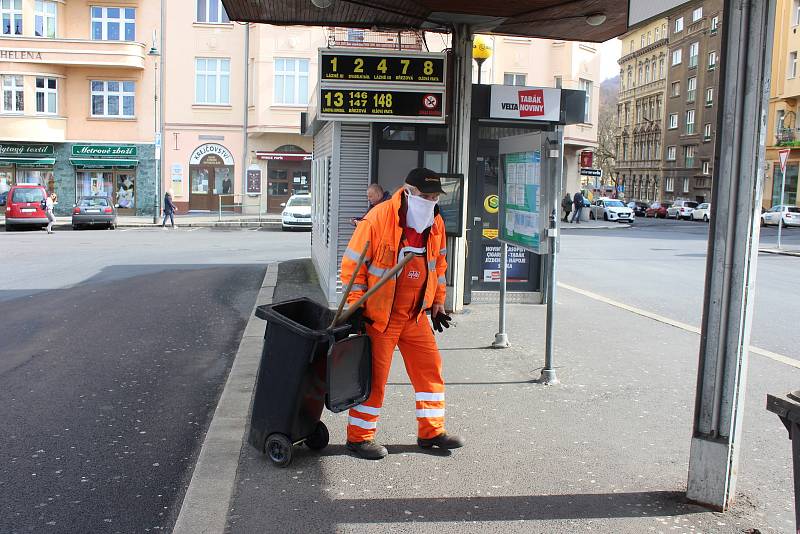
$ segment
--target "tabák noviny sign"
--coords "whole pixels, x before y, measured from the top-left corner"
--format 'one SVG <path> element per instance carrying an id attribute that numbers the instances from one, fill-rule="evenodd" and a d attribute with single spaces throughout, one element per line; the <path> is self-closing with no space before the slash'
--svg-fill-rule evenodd
<path id="1" fill-rule="evenodd" d="M 512 86 L 492 85 L 490 101 L 490 118 L 524 120 L 542 122 L 559 122 L 561 105 L 561 89 L 549 88 Z"/>

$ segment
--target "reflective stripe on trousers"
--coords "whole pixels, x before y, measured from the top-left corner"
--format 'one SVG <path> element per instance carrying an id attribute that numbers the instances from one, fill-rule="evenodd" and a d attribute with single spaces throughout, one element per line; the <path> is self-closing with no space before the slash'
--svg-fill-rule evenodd
<path id="1" fill-rule="evenodd" d="M 394 304 L 387 329 L 382 333 L 367 325 L 367 332 L 371 339 L 373 364 L 371 395 L 366 401 L 350 410 L 347 432 L 348 441 L 355 442 L 374 439 L 395 347 L 399 347 L 409 377 L 415 390 L 415 400 L 418 423 L 418 437 L 429 439 L 444 432 L 444 385 L 441 372 L 441 357 L 427 315 L 423 315 L 417 322 L 417 315 L 428 276 L 436 276 L 435 270 L 429 273 L 427 269 L 427 262 L 425 256 L 416 256 L 404 268 L 397 280 Z"/>

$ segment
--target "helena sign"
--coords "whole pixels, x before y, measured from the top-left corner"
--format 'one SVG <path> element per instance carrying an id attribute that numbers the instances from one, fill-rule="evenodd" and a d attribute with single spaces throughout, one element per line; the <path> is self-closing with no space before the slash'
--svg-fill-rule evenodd
<path id="1" fill-rule="evenodd" d="M 112 157 L 116 158 L 123 157 L 129 158 L 138 156 L 138 150 L 136 146 L 110 145 L 73 145 L 71 151 L 72 157 Z"/>

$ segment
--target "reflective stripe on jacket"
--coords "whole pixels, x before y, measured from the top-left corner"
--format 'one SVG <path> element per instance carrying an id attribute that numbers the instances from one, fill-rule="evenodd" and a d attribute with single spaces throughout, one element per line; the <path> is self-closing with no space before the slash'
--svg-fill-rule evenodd
<path id="1" fill-rule="evenodd" d="M 397 264 L 403 231 L 400 225 L 399 211 L 401 207 L 404 189 L 400 188 L 389 200 L 374 207 L 357 226 L 342 259 L 341 278 L 343 285 L 347 285 L 354 275 L 355 279 L 347 304 L 354 303 L 386 273 Z M 441 216 L 437 212 L 427 240 L 426 255 L 428 274 L 420 315 L 434 304 L 444 304 L 446 291 L 446 238 L 444 222 Z M 388 324 L 394 301 L 396 281 L 391 279 L 369 299 L 365 307 L 364 316 L 371 321 L 374 329 L 384 332 Z M 358 272 L 354 272 L 362 250 L 368 240 L 370 244 L 364 264 Z"/>

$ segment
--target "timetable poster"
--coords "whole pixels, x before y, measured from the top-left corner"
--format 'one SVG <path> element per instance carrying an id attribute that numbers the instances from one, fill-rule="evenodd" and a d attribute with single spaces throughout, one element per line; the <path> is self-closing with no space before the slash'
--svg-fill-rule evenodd
<path id="1" fill-rule="evenodd" d="M 505 241 L 538 252 L 541 238 L 541 226 L 540 222 L 541 210 L 541 151 L 536 151 L 506 154 L 504 161 L 504 182 L 502 186 L 504 215 L 501 225 L 501 238 Z"/>

